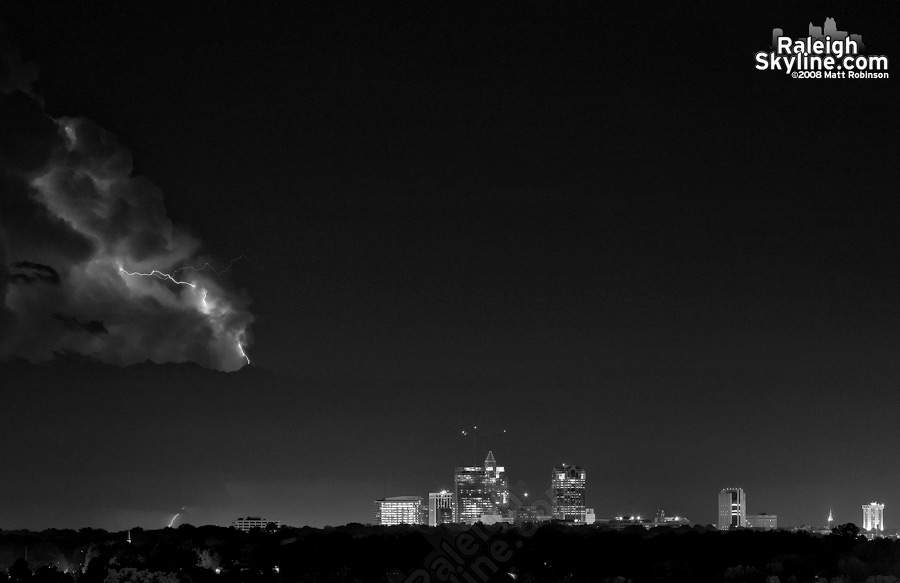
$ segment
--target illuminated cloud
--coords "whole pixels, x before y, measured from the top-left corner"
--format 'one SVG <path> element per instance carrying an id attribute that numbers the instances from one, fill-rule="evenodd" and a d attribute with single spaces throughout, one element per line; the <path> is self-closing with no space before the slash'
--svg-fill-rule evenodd
<path id="1" fill-rule="evenodd" d="M 7 58 L 8 78 L 0 84 L 0 190 L 3 194 L 3 210 L 0 214 L 0 356 L 15 355 L 35 360 L 50 359 L 54 353 L 67 351 L 91 355 L 111 363 L 190 361 L 221 370 L 235 370 L 249 362 L 243 350 L 249 341 L 248 327 L 254 318 L 246 309 L 247 298 L 233 290 L 212 270 L 185 269 L 207 261 L 198 255 L 201 242 L 167 218 L 161 191 L 146 178 L 132 175 L 132 154 L 111 134 L 88 119 L 70 117 L 51 119 L 29 89 L 30 69 L 18 73 Z M 155 271 L 179 274 L 178 279 L 139 275 Z"/>

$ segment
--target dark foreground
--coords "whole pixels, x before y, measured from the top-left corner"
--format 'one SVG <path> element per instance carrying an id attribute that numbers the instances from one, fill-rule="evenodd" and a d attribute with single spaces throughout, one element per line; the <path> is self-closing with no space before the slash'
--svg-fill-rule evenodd
<path id="1" fill-rule="evenodd" d="M 276 531 L 243 533 L 230 528 L 184 526 L 150 531 L 138 529 L 118 533 L 94 530 L 1 531 L 0 536 L 0 583 L 209 583 L 323 581 L 457 582 L 478 583 L 493 581 L 538 582 L 712 581 L 781 583 L 812 581 L 869 582 L 896 581 L 900 574 L 900 542 L 892 539 L 864 540 L 853 525 L 844 525 L 827 537 L 804 533 L 739 531 L 723 533 L 697 528 L 611 531 L 587 527 L 543 526 L 539 528 L 485 527 L 376 527 L 353 524 L 334 528 L 282 528 Z"/>

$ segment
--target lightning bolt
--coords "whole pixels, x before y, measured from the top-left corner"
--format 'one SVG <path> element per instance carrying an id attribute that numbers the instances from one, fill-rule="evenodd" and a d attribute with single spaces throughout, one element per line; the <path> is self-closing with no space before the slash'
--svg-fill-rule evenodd
<path id="1" fill-rule="evenodd" d="M 120 266 L 119 271 L 124 274 L 131 276 L 154 277 L 163 280 L 168 280 L 179 285 L 186 285 L 196 289 L 196 284 L 189 282 L 176 280 L 172 275 L 157 270 L 153 270 L 149 273 L 129 272 Z M 172 273 L 178 273 L 176 271 Z"/>
<path id="2" fill-rule="evenodd" d="M 248 365 L 251 364 L 251 360 L 244 350 L 243 344 L 241 340 L 239 340 L 238 343 L 238 348 L 241 353 L 241 354 L 245 359 Z"/>
<path id="3" fill-rule="evenodd" d="M 174 277 L 178 272 L 187 269 L 191 269 L 197 271 L 202 271 L 208 267 L 218 275 L 227 272 L 235 262 L 243 258 L 250 262 L 246 256 L 242 255 L 230 261 L 229 266 L 220 272 L 215 270 L 208 262 L 199 268 L 188 266 L 177 269 L 170 273 L 154 270 L 145 273 L 139 272 L 129 272 L 119 265 L 119 272 L 125 275 L 131 276 L 152 277 L 165 281 L 170 281 L 178 285 L 188 286 L 194 289 L 198 289 L 197 284 L 192 282 L 179 280 Z M 207 301 L 208 291 L 200 286 L 199 291 L 201 295 L 202 313 L 209 315 L 212 309 Z M 243 341 L 243 333 L 237 340 L 237 347 L 241 355 L 246 361 L 248 365 L 252 363 L 244 348 Z"/>
<path id="4" fill-rule="evenodd" d="M 220 271 L 215 269 L 210 263 L 206 262 L 201 267 L 185 266 L 177 269 L 172 272 L 174 274 L 184 270 L 202 271 L 208 268 L 214 273 L 219 276 L 229 271 L 236 262 L 242 259 L 247 261 L 252 266 L 257 269 L 259 269 L 247 256 L 243 254 L 233 259 L 232 259 L 226 267 Z"/>
<path id="5" fill-rule="evenodd" d="M 173 516 L 168 525 L 169 528 L 172 528 L 179 515 L 184 511 L 184 507 L 183 507 Z"/>

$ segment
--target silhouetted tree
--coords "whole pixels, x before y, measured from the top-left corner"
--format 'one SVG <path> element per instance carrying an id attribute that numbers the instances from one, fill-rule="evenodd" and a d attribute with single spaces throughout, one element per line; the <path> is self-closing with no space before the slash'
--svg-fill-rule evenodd
<path id="1" fill-rule="evenodd" d="M 32 577 L 32 573 L 25 558 L 19 557 L 9 569 L 8 573 L 11 583 L 22 583 L 29 582 Z"/>
<path id="2" fill-rule="evenodd" d="M 84 572 L 79 578 L 78 583 L 103 583 L 107 576 L 109 562 L 109 558 L 101 555 L 93 557 L 88 564 Z"/>
<path id="3" fill-rule="evenodd" d="M 75 580 L 70 574 L 61 572 L 54 566 L 45 565 L 36 569 L 32 579 L 32 583 L 71 583 Z"/>
<path id="4" fill-rule="evenodd" d="M 832 534 L 835 534 L 843 538 L 855 540 L 862 537 L 860 529 L 853 523 L 845 523 L 832 528 Z"/>

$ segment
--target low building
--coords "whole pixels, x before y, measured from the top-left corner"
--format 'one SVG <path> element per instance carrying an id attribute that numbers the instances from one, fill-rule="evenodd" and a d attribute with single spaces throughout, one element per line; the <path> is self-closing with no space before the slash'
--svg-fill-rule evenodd
<path id="1" fill-rule="evenodd" d="M 517 508 L 515 514 L 515 524 L 521 524 L 534 523 L 532 524 L 546 523 L 550 522 L 552 518 L 551 514 L 553 510 L 548 506 L 544 506 L 540 504 L 522 505 Z"/>
<path id="2" fill-rule="evenodd" d="M 485 513 L 481 515 L 478 522 L 479 522 L 485 525 L 491 525 L 505 523 L 511 524 L 514 523 L 513 512 L 507 512 L 503 514 L 495 513 Z"/>
<path id="3" fill-rule="evenodd" d="M 375 501 L 375 518 L 376 524 L 383 525 L 398 525 L 402 524 L 419 525 L 424 524 L 424 514 L 422 500 L 422 496 L 398 496 L 381 499 Z"/>
<path id="4" fill-rule="evenodd" d="M 760 513 L 762 514 L 746 515 L 746 527 L 751 528 L 769 530 L 773 530 L 777 529 L 777 515 L 772 514 Z"/>
<path id="5" fill-rule="evenodd" d="M 623 530 L 627 528 L 640 527 L 647 529 L 651 528 L 653 524 L 650 519 L 637 515 L 628 516 L 622 515 L 611 518 L 602 518 L 596 520 L 596 524 L 609 529 L 618 530 Z"/>
<path id="6" fill-rule="evenodd" d="M 659 526 L 670 526 L 674 527 L 679 526 L 688 526 L 692 523 L 685 517 L 681 516 L 667 516 L 664 510 L 660 509 L 657 513 L 652 522 L 652 526 L 656 527 Z"/>
<path id="7" fill-rule="evenodd" d="M 277 529 L 281 526 L 281 522 L 264 519 L 260 517 L 253 517 L 249 516 L 245 518 L 239 518 L 234 521 L 231 526 L 236 529 L 247 532 L 254 528 L 258 528 L 264 530 L 273 530 Z"/>

